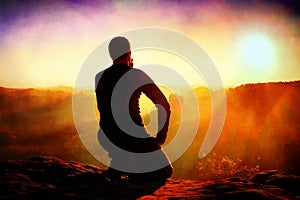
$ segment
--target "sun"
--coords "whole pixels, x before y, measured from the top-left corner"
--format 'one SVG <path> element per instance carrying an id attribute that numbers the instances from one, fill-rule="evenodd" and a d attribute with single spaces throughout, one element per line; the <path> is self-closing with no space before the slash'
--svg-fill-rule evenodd
<path id="1" fill-rule="evenodd" d="M 274 59 L 274 47 L 272 42 L 267 36 L 260 34 L 254 34 L 252 35 L 247 36 L 249 37 L 245 37 L 241 44 L 241 48 L 243 59 L 244 62 L 249 66 L 254 68 L 258 70 L 264 70 L 262 69 L 268 70 L 272 65 L 272 63 Z"/>

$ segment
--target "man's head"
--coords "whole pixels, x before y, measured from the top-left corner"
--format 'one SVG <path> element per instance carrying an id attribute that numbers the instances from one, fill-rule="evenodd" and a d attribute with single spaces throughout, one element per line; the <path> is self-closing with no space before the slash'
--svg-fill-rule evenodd
<path id="1" fill-rule="evenodd" d="M 108 47 L 109 49 L 110 56 L 114 62 L 121 62 L 129 63 L 131 60 L 131 50 L 129 41 L 124 37 L 114 37 L 110 42 Z"/>

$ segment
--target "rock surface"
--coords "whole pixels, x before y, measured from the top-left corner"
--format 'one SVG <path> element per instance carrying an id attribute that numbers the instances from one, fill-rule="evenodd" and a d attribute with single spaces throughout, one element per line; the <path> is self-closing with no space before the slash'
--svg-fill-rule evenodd
<path id="1" fill-rule="evenodd" d="M 75 200 L 80 199 L 300 199 L 300 177 L 287 174 L 283 172 L 275 170 L 264 171 L 257 174 L 250 180 L 246 180 L 239 178 L 230 178 L 218 181 L 185 180 L 176 178 L 170 178 L 163 185 L 160 183 L 139 184 L 139 185 L 131 183 L 125 180 L 117 182 L 104 180 L 102 175 L 103 169 L 90 165 L 74 162 L 67 162 L 57 158 L 51 157 L 36 157 L 26 161 L 20 160 L 4 161 L 0 162 L 1 175 L 0 180 L 0 199 L 67 199 Z"/>

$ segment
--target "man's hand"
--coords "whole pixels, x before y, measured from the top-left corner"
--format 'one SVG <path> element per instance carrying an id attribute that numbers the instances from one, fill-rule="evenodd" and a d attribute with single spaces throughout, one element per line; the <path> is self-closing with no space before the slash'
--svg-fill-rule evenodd
<path id="1" fill-rule="evenodd" d="M 155 138 L 157 143 L 161 145 L 165 143 L 166 138 L 167 134 L 163 132 L 159 132 L 156 137 L 157 138 Z"/>

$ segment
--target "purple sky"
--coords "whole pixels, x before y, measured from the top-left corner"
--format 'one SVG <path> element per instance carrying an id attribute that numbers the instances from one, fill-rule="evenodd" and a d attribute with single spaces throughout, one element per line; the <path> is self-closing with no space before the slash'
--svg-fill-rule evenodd
<path id="1" fill-rule="evenodd" d="M 217 66 L 226 85 L 237 85 L 249 82 L 284 81 L 296 80 L 300 78 L 299 68 L 300 36 L 299 1 L 282 0 L 275 1 L 146 1 L 98 1 L 92 0 L 88 1 L 54 0 L 37 1 L 33 0 L 11 0 L 9 1 L 0 1 L 0 48 L 1 52 L 0 59 L 0 85 L 10 87 L 50 86 L 59 84 L 72 85 L 81 65 L 91 51 L 104 41 L 119 33 L 130 30 L 145 27 L 160 27 L 175 30 L 190 37 L 205 49 Z M 241 49 L 240 44 L 244 36 L 256 34 L 257 32 L 261 33 L 272 41 L 276 54 L 276 62 L 273 67 L 260 73 L 246 67 L 247 63 L 243 63 L 240 54 Z"/>

